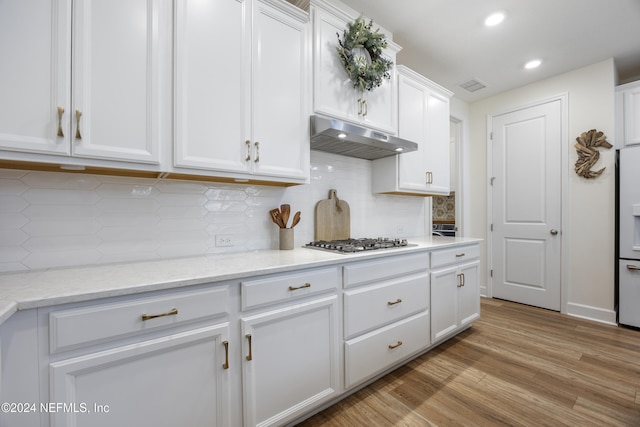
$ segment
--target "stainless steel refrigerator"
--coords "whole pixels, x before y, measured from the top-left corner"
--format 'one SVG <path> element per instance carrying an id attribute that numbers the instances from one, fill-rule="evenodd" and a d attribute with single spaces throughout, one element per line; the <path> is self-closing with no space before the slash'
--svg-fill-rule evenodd
<path id="1" fill-rule="evenodd" d="M 617 248 L 618 268 L 617 275 L 618 324 L 640 327 L 640 146 L 628 148 L 624 148 L 617 151 L 617 182 L 616 206 L 617 222 L 616 226 L 617 236 Z"/>

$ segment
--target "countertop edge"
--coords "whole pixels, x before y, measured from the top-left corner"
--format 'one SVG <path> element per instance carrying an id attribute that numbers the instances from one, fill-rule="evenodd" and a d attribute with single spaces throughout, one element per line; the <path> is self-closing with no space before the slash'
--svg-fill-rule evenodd
<path id="1" fill-rule="evenodd" d="M 229 254 L 158 260 L 116 264 L 54 269 L 40 271 L 0 274 L 0 326 L 17 311 L 35 308 L 164 290 L 204 284 L 238 280 L 249 277 L 286 272 L 303 268 L 312 268 L 417 252 L 427 251 L 468 244 L 479 243 L 483 239 L 471 238 L 455 238 L 435 236 L 431 238 L 409 239 L 415 246 L 385 251 L 377 251 L 347 255 L 303 248 L 297 248 L 291 251 L 270 250 Z M 85 283 L 91 279 L 91 286 Z"/>

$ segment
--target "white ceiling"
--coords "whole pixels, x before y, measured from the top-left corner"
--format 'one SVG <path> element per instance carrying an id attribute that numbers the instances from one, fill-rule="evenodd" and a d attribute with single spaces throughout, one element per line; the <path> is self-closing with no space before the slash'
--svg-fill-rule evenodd
<path id="1" fill-rule="evenodd" d="M 473 102 L 486 97 L 610 58 L 614 58 L 621 83 L 640 79 L 640 0 L 350 0 L 341 1 L 393 33 L 393 40 L 404 48 L 396 60 L 454 92 L 455 96 L 467 102 Z M 507 19 L 495 28 L 483 26 L 485 17 L 496 10 L 506 11 Z M 486 87 L 473 94 L 458 86 L 471 79 L 480 80 Z M 523 64 L 532 58 L 540 58 L 544 61 L 538 69 L 524 70 Z"/>

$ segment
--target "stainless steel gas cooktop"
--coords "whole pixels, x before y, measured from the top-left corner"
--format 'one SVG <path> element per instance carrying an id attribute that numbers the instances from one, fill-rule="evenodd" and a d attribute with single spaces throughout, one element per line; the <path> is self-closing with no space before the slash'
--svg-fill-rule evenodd
<path id="1" fill-rule="evenodd" d="M 306 248 L 316 249 L 345 254 L 357 253 L 367 251 L 389 249 L 393 249 L 405 247 L 417 246 L 418 245 L 408 243 L 406 239 L 378 238 L 363 238 L 359 239 L 351 239 L 327 241 L 313 241 L 305 245 Z"/>

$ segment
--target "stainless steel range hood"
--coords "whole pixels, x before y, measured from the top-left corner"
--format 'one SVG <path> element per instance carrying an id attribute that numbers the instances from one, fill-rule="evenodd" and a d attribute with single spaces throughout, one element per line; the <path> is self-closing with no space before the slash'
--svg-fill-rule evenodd
<path id="1" fill-rule="evenodd" d="M 377 131 L 369 129 L 339 120 L 314 115 L 310 117 L 311 149 L 364 159 L 373 160 L 399 154 L 418 150 L 418 145 L 414 142 L 409 141 Z"/>

